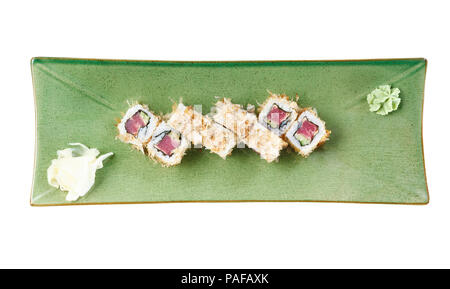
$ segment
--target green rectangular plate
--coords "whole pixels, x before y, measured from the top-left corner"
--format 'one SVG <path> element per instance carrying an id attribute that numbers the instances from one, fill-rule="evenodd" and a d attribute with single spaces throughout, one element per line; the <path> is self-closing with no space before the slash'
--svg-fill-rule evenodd
<path id="1" fill-rule="evenodd" d="M 102 60 L 46 58 L 33 58 L 32 71 L 36 109 L 36 146 L 34 179 L 31 198 L 31 205 L 214 201 L 314 201 L 425 204 L 429 201 L 425 173 L 422 142 L 422 113 L 426 63 L 425 59 L 348 60 L 340 61 L 280 61 L 196 62 Z M 306 159 L 288 150 L 283 151 L 278 162 L 268 164 L 250 149 L 235 149 L 226 162 L 216 155 L 200 149 L 191 149 L 178 167 L 164 168 L 117 140 L 115 122 L 128 107 L 127 100 L 136 100 L 147 104 L 156 112 L 168 113 L 171 109 L 172 101 L 182 98 L 185 104 L 203 104 L 203 113 L 207 113 L 216 100 L 213 96 L 230 97 L 234 103 L 262 103 L 267 96 L 266 90 L 299 97 L 300 106 L 314 106 L 332 132 L 330 140 Z M 65 194 L 47 184 L 46 170 L 59 149 L 67 148 L 69 142 L 80 142 L 99 149 L 101 153 L 114 152 L 114 156 L 106 161 L 104 168 L 97 171 L 95 186 L 89 194 L 75 202 L 65 202 Z M 398 110 L 385 117 L 369 112 L 366 95 L 381 84 L 390 84 L 400 89 L 402 101 Z"/>

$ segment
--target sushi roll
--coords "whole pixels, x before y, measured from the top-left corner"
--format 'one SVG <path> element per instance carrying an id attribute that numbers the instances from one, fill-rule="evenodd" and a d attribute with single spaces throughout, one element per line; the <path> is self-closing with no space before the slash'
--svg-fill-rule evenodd
<path id="1" fill-rule="evenodd" d="M 281 150 L 287 146 L 288 144 L 285 142 L 278 136 L 256 121 L 253 126 L 249 131 L 249 135 L 246 140 L 245 144 L 260 154 L 262 158 L 266 160 L 267 162 L 271 162 L 278 159 Z"/>
<path id="2" fill-rule="evenodd" d="M 260 105 L 258 109 L 259 114 L 258 119 L 259 123 L 260 123 L 276 134 L 280 136 L 284 135 L 297 118 L 299 109 L 297 102 L 290 99 L 287 95 L 283 94 L 279 95 L 269 92 L 270 95 L 263 104 Z"/>
<path id="3" fill-rule="evenodd" d="M 156 115 L 149 110 L 147 106 L 139 104 L 135 104 L 129 108 L 117 126 L 119 133 L 117 137 L 122 142 L 131 144 L 137 149 L 143 152 L 143 149 L 150 139 L 155 129 L 160 121 L 160 117 Z"/>
<path id="4" fill-rule="evenodd" d="M 257 118 L 255 114 L 243 109 L 241 105 L 231 103 L 230 99 L 224 98 L 216 103 L 213 109 L 212 117 L 214 121 L 229 129 L 235 133 L 237 137 L 237 142 L 245 142 L 249 135 L 250 130 L 257 122 Z"/>
<path id="5" fill-rule="evenodd" d="M 236 137 L 234 133 L 230 130 L 219 124 L 215 122 L 211 119 L 206 116 L 204 118 L 202 134 L 203 146 L 212 152 L 217 154 L 224 159 L 231 154 L 233 149 L 236 145 Z"/>
<path id="6" fill-rule="evenodd" d="M 327 130 L 326 131 L 325 122 L 320 119 L 315 111 L 310 108 L 306 108 L 301 111 L 296 121 L 295 121 L 287 132 L 285 136 L 288 142 L 291 146 L 296 151 L 304 157 L 306 157 L 318 147 L 328 140 L 331 131 Z"/>
<path id="7" fill-rule="evenodd" d="M 174 104 L 172 112 L 167 123 L 179 131 L 195 146 L 202 146 L 214 153 L 218 154 L 221 158 L 226 159 L 227 156 L 230 155 L 233 149 L 236 145 L 236 138 L 233 132 L 219 124 L 213 121 L 210 117 L 202 115 L 200 112 L 195 111 L 192 106 L 186 106 L 181 103 L 177 104 Z"/>
<path id="8" fill-rule="evenodd" d="M 180 163 L 184 155 L 186 150 L 189 146 L 189 143 L 185 137 L 179 132 L 170 126 L 166 122 L 162 121 L 155 130 L 151 138 L 146 147 L 147 153 L 149 157 L 156 161 L 165 167 L 168 167 L 176 165 Z"/>
<path id="9" fill-rule="evenodd" d="M 196 147 L 202 147 L 202 133 L 201 135 L 202 127 L 202 115 L 199 113 L 194 113 L 193 107 L 187 107 L 181 103 L 179 104 L 174 104 L 172 108 L 172 112 L 169 114 L 167 123 L 181 133 Z"/>
<path id="10" fill-rule="evenodd" d="M 282 149 L 287 146 L 287 143 L 283 141 L 280 137 L 259 123 L 256 115 L 243 109 L 241 105 L 231 103 L 230 99 L 224 98 L 216 103 L 215 107 L 215 111 L 213 116 L 213 120 L 234 132 L 237 136 L 239 141 L 241 141 L 250 148 L 260 154 L 261 158 L 265 159 L 267 162 L 271 162 L 277 159 Z"/>

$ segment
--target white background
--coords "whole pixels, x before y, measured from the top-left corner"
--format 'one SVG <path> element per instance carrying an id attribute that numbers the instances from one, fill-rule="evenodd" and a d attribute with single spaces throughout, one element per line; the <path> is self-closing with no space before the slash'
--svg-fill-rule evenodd
<path id="1" fill-rule="evenodd" d="M 378 1 L 369 4 L 364 1 L 307 1 L 302 4 L 296 2 L 193 1 L 156 3 L 147 1 L 73 1 L 70 5 L 63 1 L 2 1 L 0 5 L 0 89 L 1 93 L 0 114 L 2 129 L 0 149 L 0 267 L 188 267 L 240 268 L 331 267 L 450 267 L 450 257 L 449 154 L 448 142 L 450 83 L 449 10 L 444 1 Z M 427 206 L 302 203 L 169 204 L 56 207 L 29 207 L 34 153 L 34 106 L 29 62 L 32 56 L 48 56 L 127 59 L 176 60 L 260 60 L 337 59 L 426 57 L 428 61 L 424 111 L 424 133 L 425 157 L 431 201 Z"/>

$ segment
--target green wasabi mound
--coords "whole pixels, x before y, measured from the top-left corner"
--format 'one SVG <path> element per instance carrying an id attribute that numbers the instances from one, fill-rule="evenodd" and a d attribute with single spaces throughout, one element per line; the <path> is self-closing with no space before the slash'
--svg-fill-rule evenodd
<path id="1" fill-rule="evenodd" d="M 377 88 L 367 95 L 367 101 L 369 105 L 369 110 L 378 114 L 382 115 L 386 115 L 391 112 L 397 110 L 398 107 L 401 101 L 400 96 L 399 98 L 400 90 L 397 88 L 393 88 L 389 85 L 382 85 Z"/>

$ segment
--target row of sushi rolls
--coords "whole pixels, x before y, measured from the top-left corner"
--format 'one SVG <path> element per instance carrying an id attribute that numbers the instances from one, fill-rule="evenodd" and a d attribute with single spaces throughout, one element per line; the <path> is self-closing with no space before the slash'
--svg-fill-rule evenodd
<path id="1" fill-rule="evenodd" d="M 320 119 L 315 108 L 302 108 L 297 104 L 298 97 L 294 100 L 283 94 L 276 94 L 269 92 L 269 96 L 264 103 L 259 105 L 257 109 L 253 106 L 244 107 L 234 103 L 228 98 L 219 99 L 208 115 L 203 115 L 197 107 L 184 105 L 181 100 L 173 105 L 171 113 L 164 115 L 159 115 L 150 110 L 146 104 L 132 103 L 129 108 L 118 123 L 118 139 L 129 144 L 163 166 L 168 167 L 174 166 L 180 163 L 187 150 L 192 147 L 198 148 L 203 147 L 224 159 L 231 154 L 235 147 L 247 147 L 253 150 L 269 163 L 277 160 L 281 150 L 289 146 L 302 156 L 306 157 L 329 138 L 331 131 L 327 130 L 324 121 Z"/>

